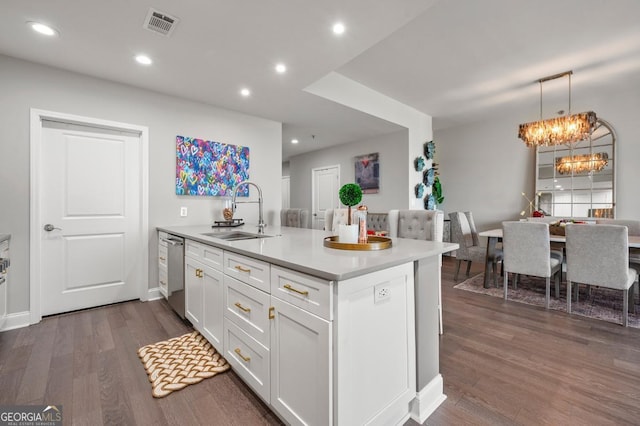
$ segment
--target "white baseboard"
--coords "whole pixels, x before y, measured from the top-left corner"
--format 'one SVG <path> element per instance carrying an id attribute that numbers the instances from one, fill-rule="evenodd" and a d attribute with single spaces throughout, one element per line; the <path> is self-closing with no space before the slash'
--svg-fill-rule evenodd
<path id="1" fill-rule="evenodd" d="M 23 311 L 23 312 L 8 314 L 5 319 L 4 322 L 0 328 L 0 332 L 20 328 L 26 327 L 30 325 L 30 321 L 31 315 L 29 311 Z"/>
<path id="2" fill-rule="evenodd" d="M 159 287 L 155 287 L 155 288 L 148 289 L 147 297 L 145 301 L 150 301 L 164 298 L 163 294 L 161 292 Z"/>
<path id="3" fill-rule="evenodd" d="M 438 375 L 421 390 L 420 390 L 411 404 L 411 418 L 422 425 L 426 420 L 447 398 L 443 391 L 443 378 L 439 373 Z"/>

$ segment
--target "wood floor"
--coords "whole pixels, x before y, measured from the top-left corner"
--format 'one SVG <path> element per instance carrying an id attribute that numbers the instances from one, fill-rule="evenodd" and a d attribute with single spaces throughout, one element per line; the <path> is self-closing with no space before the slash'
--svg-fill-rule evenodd
<path id="1" fill-rule="evenodd" d="M 640 330 L 529 306 L 454 289 L 452 259 L 445 256 L 443 275 L 444 332 L 440 342 L 440 361 L 447 399 L 425 423 L 431 425 L 560 425 L 640 425 Z M 261 425 L 280 424 L 279 420 L 231 371 L 186 388 L 161 399 L 152 398 L 149 381 L 135 352 L 141 346 L 186 333 L 191 329 L 175 315 L 164 301 L 131 302 L 75 313 L 46 318 L 39 325 L 0 333 L 0 405 L 29 404 L 62 404 L 65 424 L 94 425 Z M 474 265 L 471 274 L 481 272 L 481 265 Z"/>

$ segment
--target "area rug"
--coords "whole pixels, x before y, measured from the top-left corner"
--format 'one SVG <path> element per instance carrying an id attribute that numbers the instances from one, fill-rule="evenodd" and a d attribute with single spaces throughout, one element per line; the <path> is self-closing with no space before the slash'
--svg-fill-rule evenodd
<path id="1" fill-rule="evenodd" d="M 585 284 L 580 286 L 579 302 L 572 301 L 572 314 L 593 318 L 615 323 L 622 324 L 622 313 L 623 295 L 622 291 L 600 287 L 592 286 L 590 292 Z M 513 290 L 513 279 L 509 279 L 508 300 L 533 305 L 544 307 L 545 303 L 545 279 L 521 275 L 518 280 L 518 288 Z M 501 298 L 505 297 L 501 278 L 497 287 L 484 288 L 484 274 L 482 273 L 454 286 L 454 288 Z M 561 282 L 560 287 L 560 299 L 555 299 L 555 284 L 552 279 L 551 289 L 550 309 L 566 312 L 566 282 Z M 632 327 L 640 328 L 640 315 L 629 312 L 628 325 Z M 640 314 L 640 307 L 637 303 L 637 294 L 634 299 L 636 306 L 636 312 Z"/>
<path id="2" fill-rule="evenodd" d="M 179 337 L 144 346 L 138 350 L 138 355 L 143 363 L 152 385 L 152 395 L 157 398 L 166 396 L 189 385 L 194 384 L 228 370 L 230 366 L 226 361 L 199 332 L 195 331 Z"/>

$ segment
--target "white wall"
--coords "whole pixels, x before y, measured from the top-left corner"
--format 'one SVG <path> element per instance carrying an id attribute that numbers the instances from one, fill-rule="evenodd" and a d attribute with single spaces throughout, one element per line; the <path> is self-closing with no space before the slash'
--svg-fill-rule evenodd
<path id="1" fill-rule="evenodd" d="M 378 152 L 380 165 L 380 192 L 376 194 L 363 194 L 362 203 L 368 206 L 369 212 L 386 212 L 393 208 L 408 208 L 407 194 L 408 179 L 407 169 L 414 166 L 408 162 L 408 138 L 407 129 L 374 138 L 358 141 L 292 157 L 289 161 L 289 171 L 291 178 L 290 190 L 291 196 L 291 207 L 312 209 L 312 169 L 325 166 L 340 165 L 340 186 L 355 181 L 355 156 L 363 155 Z"/>
<path id="2" fill-rule="evenodd" d="M 248 146 L 250 150 L 250 178 L 261 185 L 264 195 L 265 216 L 269 224 L 278 224 L 281 201 L 281 123 L 250 116 L 210 106 L 35 64 L 0 55 L 0 129 L 0 158 L 2 162 L 0 169 L 0 232 L 12 234 L 10 283 L 8 296 L 10 313 L 28 311 L 29 304 L 29 110 L 34 108 L 146 126 L 150 128 L 149 157 L 149 275 L 150 287 L 155 287 L 157 279 L 157 245 L 156 226 L 212 223 L 221 213 L 220 199 L 215 197 L 192 197 L 175 195 L 175 136 L 182 135 L 208 139 L 230 144 Z M 239 214 L 248 223 L 257 223 L 257 206 L 248 204 L 239 207 Z M 188 217 L 180 218 L 179 212 L 181 206 L 188 207 Z"/>
<path id="3" fill-rule="evenodd" d="M 535 186 L 535 150 L 527 148 L 517 136 L 518 124 L 536 119 L 534 110 L 529 117 L 521 115 L 509 117 L 501 116 L 490 122 L 461 126 L 433 132 L 436 145 L 436 162 L 440 164 L 439 171 L 445 198 L 442 208 L 447 212 L 471 210 L 478 228 L 482 230 L 500 226 L 501 221 L 520 218 L 519 212 L 529 205 L 521 194 L 524 190 L 531 199 Z M 640 198 L 638 194 L 640 147 L 638 141 L 640 133 L 640 95 L 629 90 L 611 94 L 605 99 L 591 99 L 581 93 L 581 103 L 573 106 L 575 112 L 593 110 L 612 125 L 617 134 L 616 151 L 616 217 L 623 219 L 640 219 Z"/>

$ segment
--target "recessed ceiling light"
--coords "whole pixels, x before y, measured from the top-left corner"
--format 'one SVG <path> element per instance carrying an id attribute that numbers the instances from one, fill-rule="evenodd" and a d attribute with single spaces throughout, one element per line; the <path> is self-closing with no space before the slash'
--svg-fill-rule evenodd
<path id="1" fill-rule="evenodd" d="M 299 142 L 298 139 L 292 139 L 291 142 L 293 144 L 297 144 Z"/>
<path id="2" fill-rule="evenodd" d="M 58 35 L 58 31 L 57 31 L 51 27 L 41 23 L 35 22 L 27 22 L 28 25 L 35 31 L 41 34 L 49 36 L 53 36 Z"/>
<path id="3" fill-rule="evenodd" d="M 243 97 L 247 97 L 250 96 L 251 93 L 249 89 L 248 88 L 244 88 L 242 89 L 241 89 L 240 93 Z"/>
<path id="4" fill-rule="evenodd" d="M 275 67 L 276 72 L 281 74 L 286 72 L 287 68 L 285 67 L 287 66 L 281 63 L 278 63 Z"/>
<path id="5" fill-rule="evenodd" d="M 152 62 L 151 58 L 145 55 L 141 54 L 135 56 L 135 60 L 140 64 L 145 65 L 150 65 L 153 63 Z"/>
<path id="6" fill-rule="evenodd" d="M 334 25 L 332 29 L 334 33 L 334 34 L 339 35 L 343 34 L 345 31 L 345 25 L 340 22 L 339 22 L 335 24 Z"/>

